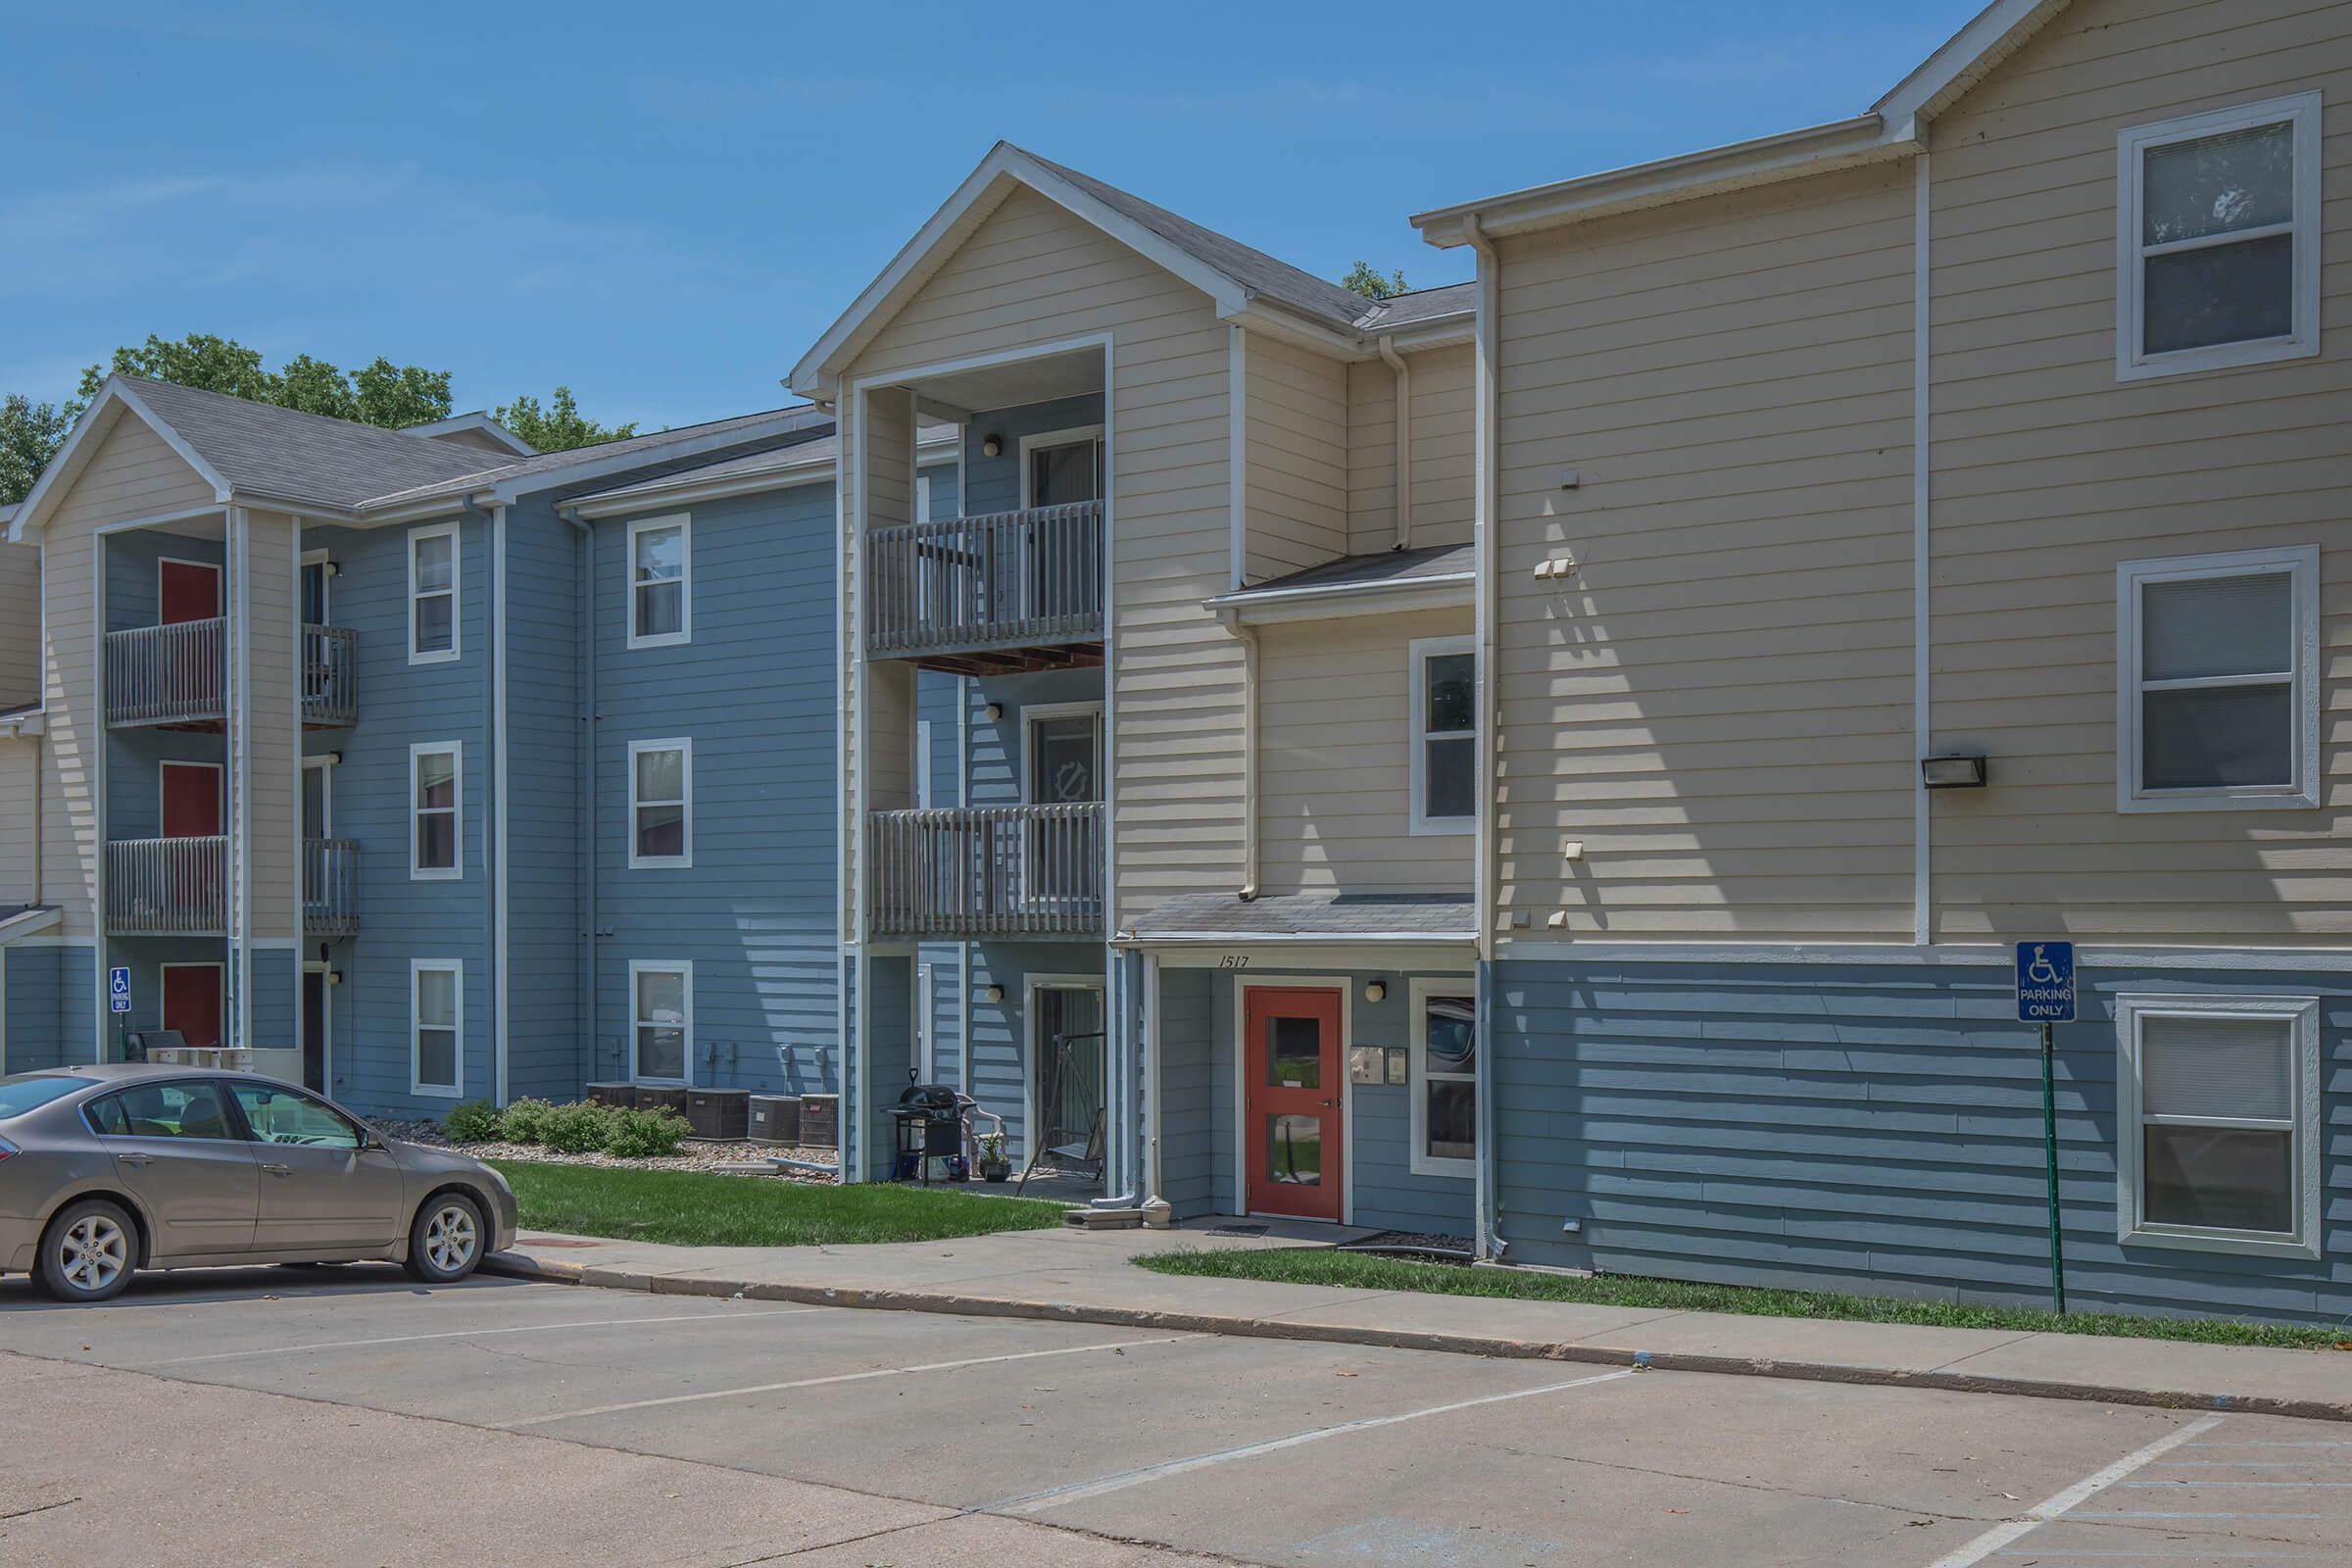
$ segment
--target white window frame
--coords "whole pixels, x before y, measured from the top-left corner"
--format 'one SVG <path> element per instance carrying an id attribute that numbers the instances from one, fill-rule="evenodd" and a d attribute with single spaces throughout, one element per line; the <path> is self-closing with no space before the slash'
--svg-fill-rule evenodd
<path id="1" fill-rule="evenodd" d="M 628 1063 L 631 1082 L 670 1087 L 692 1087 L 695 1057 L 694 1010 L 695 1006 L 694 962 L 686 959 L 631 959 L 629 965 L 630 1018 L 628 1044 Z M 677 974 L 682 980 L 683 1017 L 682 1076 L 675 1078 L 658 1078 L 641 1075 L 639 1059 L 639 1029 L 658 1025 L 642 1016 L 640 977 L 647 973 Z"/>
<path id="2" fill-rule="evenodd" d="M 305 774 L 314 770 L 318 771 L 321 806 L 320 838 L 333 838 L 333 782 L 336 754 L 322 754 L 303 758 L 302 764 Z M 296 805 L 297 826 L 299 830 L 301 801 L 298 794 Z M 414 856 L 414 822 L 412 818 L 412 856 Z M 412 790 L 414 790 L 414 773 L 412 769 Z M 307 776 L 302 782 L 307 786 Z"/>
<path id="3" fill-rule="evenodd" d="M 693 861 L 694 828 L 694 782 L 693 744 L 690 737 L 630 741 L 627 751 L 627 863 L 630 869 L 657 868 L 691 868 Z M 638 758 L 645 752 L 674 751 L 681 753 L 681 854 L 675 857 L 644 856 L 639 853 L 640 840 L 638 814 L 642 804 L 664 805 L 668 802 L 640 802 Z"/>
<path id="4" fill-rule="evenodd" d="M 1107 494 L 1105 460 L 1104 425 L 1095 424 L 1021 435 L 1017 443 L 1020 506 L 1023 511 L 1035 507 L 1031 456 L 1033 450 L 1093 442 L 1095 446 L 1099 497 Z"/>
<path id="5" fill-rule="evenodd" d="M 463 959 L 418 957 L 411 959 L 409 989 L 411 1063 L 411 1094 L 422 1097 L 456 1100 L 464 1098 L 466 1078 L 465 1010 L 465 980 Z M 421 1079 L 421 1046 L 420 976 L 427 972 L 446 972 L 453 975 L 453 1070 L 456 1082 L 448 1085 L 428 1084 Z"/>
<path id="6" fill-rule="evenodd" d="M 407 577 L 408 663 L 416 665 L 455 662 L 462 656 L 462 546 L 458 524 L 453 522 L 415 528 L 409 531 L 407 546 Z M 432 538 L 448 538 L 451 549 L 451 582 L 448 591 L 451 615 L 451 646 L 445 650 L 419 652 L 417 645 L 417 605 L 419 597 L 416 568 L 418 544 Z"/>
<path id="7" fill-rule="evenodd" d="M 2116 808 L 2126 813 L 2184 810 L 2316 808 L 2320 803 L 2320 653 L 2319 546 L 2310 545 L 2120 563 L 2117 568 L 2117 732 L 2119 739 Z M 2142 586 L 2154 582 L 2201 580 L 2233 575 L 2274 574 L 2283 570 L 2290 574 L 2289 598 L 2296 623 L 2292 628 L 2295 763 L 2292 778 L 2285 784 L 2151 790 L 2141 784 Z M 2246 677 L 2215 677 L 2160 683 L 2163 690 L 2263 683 Z"/>
<path id="8" fill-rule="evenodd" d="M 410 874 L 412 880 L 462 880 L 464 873 L 464 744 L 462 740 L 413 743 L 409 750 L 409 823 Z M 449 754 L 453 764 L 453 795 L 452 804 L 454 865 L 447 867 L 426 867 L 419 863 L 416 824 L 422 808 L 418 784 L 418 762 L 423 756 Z"/>
<path id="9" fill-rule="evenodd" d="M 1475 781 L 1478 734 L 1475 721 L 1481 707 L 1482 670 L 1477 667 L 1475 635 L 1412 639 L 1408 644 L 1408 711 L 1406 717 L 1408 763 L 1408 825 L 1411 836 L 1475 834 L 1478 817 L 1477 788 Z M 1458 738 L 1465 734 L 1473 741 L 1474 774 L 1473 812 L 1461 817 L 1430 817 L 1426 811 L 1427 773 L 1425 740 Z M 1469 653 L 1473 659 L 1473 728 L 1468 731 L 1430 732 L 1424 728 L 1427 715 L 1427 663 L 1431 658 Z"/>
<path id="10" fill-rule="evenodd" d="M 632 650 L 682 645 L 692 641 L 692 539 L 691 513 L 639 519 L 628 523 L 623 564 L 627 604 L 627 648 Z M 648 579 L 641 584 L 638 574 L 637 541 L 643 532 L 675 529 L 679 534 L 679 628 L 676 632 L 644 633 L 639 628 L 638 589 L 664 579 Z"/>
<path id="11" fill-rule="evenodd" d="M 2321 239 L 2321 93 L 2312 91 L 2131 127 L 2120 133 L 2118 154 L 2117 337 L 2117 378 L 2131 380 L 2315 356 L 2320 352 Z M 2292 219 L 2286 223 L 2153 247 L 2142 245 L 2145 153 L 2158 147 L 2281 122 L 2293 124 Z M 2288 335 L 2151 354 L 2144 351 L 2144 261 L 2146 256 L 2246 241 L 2282 232 L 2292 234 L 2294 247 L 2292 328 Z"/>
<path id="12" fill-rule="evenodd" d="M 1035 727 L 1041 721 L 1085 716 L 1093 717 L 1098 784 L 1106 793 L 1107 780 L 1102 776 L 1106 747 L 1104 724 L 1104 704 L 1099 700 L 1064 703 L 1029 705 L 1020 710 L 1020 801 L 1026 805 L 1066 804 L 1043 802 L 1035 795 L 1034 762 Z"/>
<path id="13" fill-rule="evenodd" d="M 1407 1082 L 1409 1102 L 1409 1163 L 1412 1174 L 1430 1177 L 1475 1179 L 1478 1158 L 1435 1157 L 1427 1153 L 1428 1121 L 1426 1085 L 1432 1081 L 1476 1083 L 1478 1055 L 1473 1056 L 1473 1073 L 1433 1072 L 1429 1066 L 1427 1049 L 1427 1004 L 1436 998 L 1455 998 L 1476 1003 L 1476 988 L 1472 977 L 1414 977 L 1408 985 L 1408 1004 L 1411 1010 Z"/>
<path id="14" fill-rule="evenodd" d="M 2126 995 L 2117 1001 L 2117 1236 L 2122 1245 L 2315 1259 L 2321 1257 L 2322 1152 L 2319 1000 L 2316 996 Z M 2292 1204 L 2297 1229 L 2290 1234 L 2151 1224 L 2142 1218 L 2142 1089 L 2139 1049 L 2140 1021 L 2149 1016 L 2215 1019 L 2271 1018 L 2290 1023 L 2294 1059 L 2294 1103 L 2287 1127 L 2293 1141 L 2290 1164 L 2296 1187 Z M 2280 1129 L 2278 1122 L 2174 1115 L 2165 1117 L 2165 1124 Z"/>
<path id="15" fill-rule="evenodd" d="M 320 602 L 321 619 L 309 624 L 331 625 L 332 581 L 338 573 L 329 550 L 316 549 L 303 552 L 298 563 L 296 593 L 298 608 L 301 600 L 301 578 L 313 567 L 320 568 Z"/>

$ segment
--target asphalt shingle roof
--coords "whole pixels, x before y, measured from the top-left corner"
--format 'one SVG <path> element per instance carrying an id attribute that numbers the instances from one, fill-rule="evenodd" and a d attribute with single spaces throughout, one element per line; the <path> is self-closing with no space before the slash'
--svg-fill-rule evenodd
<path id="1" fill-rule="evenodd" d="M 576 501 L 597 502 L 679 486 L 744 477 L 834 459 L 839 449 L 839 436 L 829 435 L 787 447 L 736 457 L 579 496 Z M 924 423 L 918 429 L 918 448 L 952 440 L 956 427 L 946 423 Z"/>
<path id="2" fill-rule="evenodd" d="M 1374 934 L 1413 934 L 1438 939 L 1469 939 L 1475 936 L 1472 900 L 1469 895 L 1388 895 L 1320 892 L 1264 897 L 1246 903 L 1231 894 L 1189 895 L 1158 905 L 1136 922 L 1135 935 L 1142 940 L 1179 936 L 1360 936 Z"/>
<path id="3" fill-rule="evenodd" d="M 376 504 L 407 503 L 428 499 L 443 493 L 458 494 L 480 484 L 545 475 L 560 476 L 563 470 L 583 463 L 657 451 L 660 447 L 685 440 L 722 436 L 731 430 L 777 421 L 781 417 L 798 415 L 806 416 L 783 424 L 785 432 L 833 422 L 833 415 L 805 404 L 662 431 L 483 466 L 479 450 L 470 455 L 475 471 L 456 478 L 370 497 Z"/>
<path id="4" fill-rule="evenodd" d="M 1219 602 L 1229 602 L 1253 596 L 1321 588 L 1332 588 L 1401 582 L 1473 572 L 1476 564 L 1472 546 L 1461 544 L 1347 556 L 1219 596 Z"/>
<path id="5" fill-rule="evenodd" d="M 1435 318 L 1475 312 L 1477 283 L 1465 282 L 1398 294 L 1379 303 L 1356 322 L 1359 329 L 1378 333 Z"/>

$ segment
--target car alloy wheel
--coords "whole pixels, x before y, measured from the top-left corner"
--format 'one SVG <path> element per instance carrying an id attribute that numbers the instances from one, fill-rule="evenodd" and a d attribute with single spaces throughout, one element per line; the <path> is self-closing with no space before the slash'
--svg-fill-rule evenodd
<path id="1" fill-rule="evenodd" d="M 86 1213 L 77 1218 L 61 1233 L 58 1240 L 60 1272 L 75 1292 L 95 1296 L 109 1289 L 128 1265 L 129 1244 L 127 1236 L 117 1222 L 105 1213 Z"/>
<path id="2" fill-rule="evenodd" d="M 473 1212 L 465 1204 L 450 1202 L 443 1205 L 431 1216 L 425 1228 L 424 1246 L 428 1261 L 437 1272 L 460 1273 L 471 1262 L 478 1244 L 478 1233 Z"/>

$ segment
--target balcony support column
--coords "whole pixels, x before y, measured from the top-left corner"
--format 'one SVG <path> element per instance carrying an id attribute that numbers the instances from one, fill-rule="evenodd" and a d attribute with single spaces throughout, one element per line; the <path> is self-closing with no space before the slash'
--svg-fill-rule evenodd
<path id="1" fill-rule="evenodd" d="M 226 1044 L 256 1050 L 256 1067 L 298 1078 L 304 852 L 300 812 L 302 645 L 299 618 L 299 520 L 288 514 L 232 506 L 228 514 L 224 587 L 229 627 L 225 738 L 228 865 Z"/>

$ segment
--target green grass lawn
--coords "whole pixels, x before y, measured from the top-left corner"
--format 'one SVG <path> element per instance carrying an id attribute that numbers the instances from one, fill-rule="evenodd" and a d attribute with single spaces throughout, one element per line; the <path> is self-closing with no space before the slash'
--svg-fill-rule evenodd
<path id="1" fill-rule="evenodd" d="M 2112 1313 L 2039 1310 L 1690 1283 L 1612 1275 L 1588 1278 L 1460 1266 L 1317 1249 L 1178 1250 L 1135 1257 L 1135 1263 L 1163 1274 L 1605 1305 L 1665 1310 L 1699 1310 L 1768 1316 L 2080 1334 L 2260 1347 L 2328 1348 L 2352 1344 L 2352 1327 L 2293 1327 L 2206 1319 L 2171 1319 Z"/>
<path id="2" fill-rule="evenodd" d="M 686 1245 L 807 1246 L 924 1241 L 1059 1226 L 1064 1205 L 1047 1201 L 972 1196 L 956 1190 L 874 1185 L 825 1186 L 689 1171 L 660 1171 L 525 1161 L 492 1161 L 514 1189 L 523 1229 Z"/>

